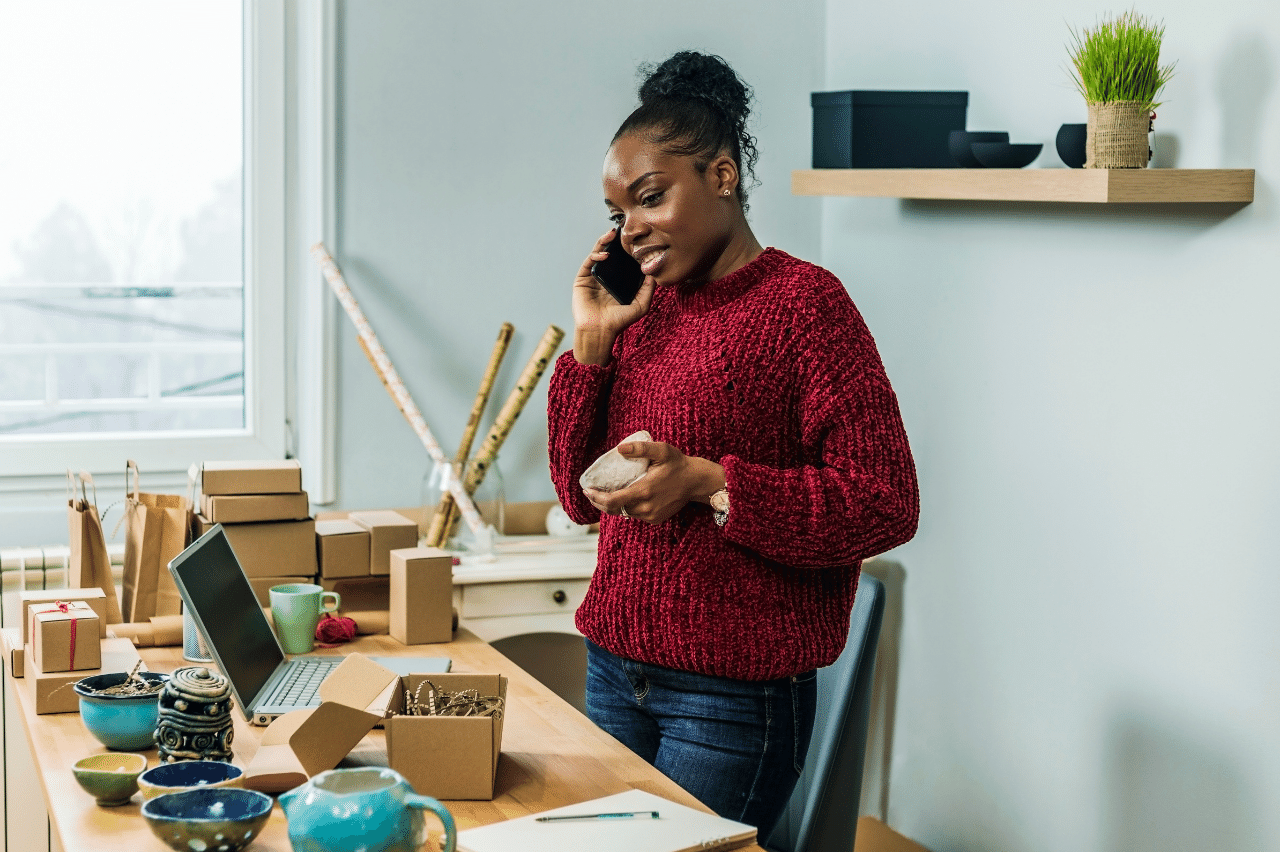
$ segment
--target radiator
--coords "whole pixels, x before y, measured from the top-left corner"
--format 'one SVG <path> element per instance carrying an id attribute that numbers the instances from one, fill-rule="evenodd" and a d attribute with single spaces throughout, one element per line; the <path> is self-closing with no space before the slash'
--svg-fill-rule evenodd
<path id="1" fill-rule="evenodd" d="M 17 592 L 21 590 L 56 589 L 68 587 L 69 546 L 64 544 L 0 549 L 0 589 L 4 603 L 0 609 L 0 627 L 8 627 L 21 624 L 21 610 Z M 114 583 L 118 587 L 121 581 L 124 552 L 124 543 L 116 543 L 107 545 Z"/>

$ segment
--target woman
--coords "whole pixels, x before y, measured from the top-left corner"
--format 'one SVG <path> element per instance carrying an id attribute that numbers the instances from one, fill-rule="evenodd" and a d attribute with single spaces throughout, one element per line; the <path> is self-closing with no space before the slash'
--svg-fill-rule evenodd
<path id="1" fill-rule="evenodd" d="M 781 814 L 802 768 L 815 717 L 816 668 L 833 663 L 845 644 L 861 560 L 907 541 L 917 528 L 918 496 L 914 468 L 897 405 L 874 344 L 843 286 L 830 272 L 758 243 L 746 218 L 746 187 L 757 152 L 745 129 L 751 92 L 720 58 L 682 51 L 652 71 L 640 88 L 641 104 L 618 129 L 603 164 L 604 201 L 624 247 L 642 266 L 645 282 L 632 304 L 619 304 L 593 279 L 590 266 L 604 259 L 613 229 L 599 237 L 573 284 L 574 348 L 559 358 L 549 389 L 549 447 L 552 477 L 560 500 L 575 522 L 601 522 L 598 566 L 575 622 L 588 641 L 587 708 L 593 720 L 722 816 L 755 825 L 764 841 Z M 581 489 L 577 479 L 599 454 L 640 429 L 655 440 L 621 444 L 623 455 L 650 460 L 647 475 L 615 493 Z"/>

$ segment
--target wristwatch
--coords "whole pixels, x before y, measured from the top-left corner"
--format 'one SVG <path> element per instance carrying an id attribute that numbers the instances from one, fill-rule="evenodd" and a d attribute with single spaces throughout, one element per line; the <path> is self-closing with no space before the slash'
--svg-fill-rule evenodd
<path id="1" fill-rule="evenodd" d="M 709 502 L 714 514 L 714 519 L 717 525 L 722 527 L 727 523 L 730 504 L 729 494 L 727 486 L 709 496 Z"/>

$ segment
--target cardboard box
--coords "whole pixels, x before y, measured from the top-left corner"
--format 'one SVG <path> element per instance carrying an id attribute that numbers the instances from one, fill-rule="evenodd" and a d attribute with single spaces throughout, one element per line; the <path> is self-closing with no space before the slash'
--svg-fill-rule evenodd
<path id="1" fill-rule="evenodd" d="M 276 494 L 302 492 L 300 463 L 296 460 L 250 460 L 246 461 L 204 461 L 201 482 L 201 492 L 205 495 L 260 494 Z"/>
<path id="2" fill-rule="evenodd" d="M 30 632 L 28 606 L 33 603 L 82 601 L 88 604 L 98 616 L 100 638 L 107 638 L 107 600 L 103 589 L 96 588 L 86 588 L 51 590 L 32 590 L 19 592 L 23 621 L 20 636 L 23 644 Z"/>
<path id="3" fill-rule="evenodd" d="M 15 678 L 23 678 L 25 669 L 25 658 L 23 652 L 24 646 L 23 635 L 20 628 L 2 628 L 0 632 L 0 637 L 3 641 L 6 658 L 9 663 L 11 676 Z"/>
<path id="4" fill-rule="evenodd" d="M 100 631 L 98 614 L 84 601 L 30 603 L 28 620 L 30 628 L 27 638 L 31 660 L 39 671 L 46 673 L 93 670 L 101 667 Z"/>
<path id="5" fill-rule="evenodd" d="M 451 691 L 475 688 L 483 695 L 506 696 L 507 678 L 493 674 L 427 674 L 400 676 L 360 654 L 352 653 L 327 677 L 320 687 L 321 706 L 280 716 L 263 731 L 259 747 L 243 776 L 244 787 L 271 793 L 293 788 L 320 772 L 334 768 L 379 722 L 385 725 L 389 766 L 404 775 L 420 794 L 453 799 L 491 799 L 501 745 L 502 717 L 387 717 L 388 713 L 403 707 L 404 689 L 415 689 L 427 677 L 440 688 Z"/>
<path id="6" fill-rule="evenodd" d="M 371 536 L 370 547 L 370 575 L 390 575 L 390 564 L 389 555 L 392 550 L 417 547 L 418 541 L 418 523 L 392 511 L 365 511 L 351 513 L 348 519 L 369 530 Z"/>
<path id="7" fill-rule="evenodd" d="M 501 747 L 504 712 L 492 717 L 390 716 L 384 723 L 389 766 L 404 776 L 418 794 L 446 800 L 492 800 Z M 401 688 L 392 693 L 388 711 L 392 714 L 403 707 L 405 689 L 414 692 L 422 682 L 429 679 L 439 689 L 450 692 L 474 689 L 480 696 L 506 699 L 507 677 L 496 674 L 449 673 L 409 675 L 401 678 Z"/>
<path id="8" fill-rule="evenodd" d="M 82 678 L 98 674 L 131 671 L 139 659 L 133 644 L 126 638 L 108 638 L 101 641 L 102 666 L 95 670 L 53 673 L 45 673 L 38 670 L 32 661 L 30 647 L 26 647 L 23 652 L 25 656 L 23 686 L 32 695 L 36 714 L 79 712 L 79 697 L 71 686 Z"/>
<path id="9" fill-rule="evenodd" d="M 223 525 L 228 540 L 247 578 L 290 576 L 295 583 L 301 577 L 314 578 L 317 570 L 315 539 L 315 520 L 308 520 Z M 214 525 L 206 516 L 196 514 L 195 521 L 199 535 L 203 535 Z"/>
<path id="10" fill-rule="evenodd" d="M 320 577 L 324 579 L 370 576 L 371 534 L 369 530 L 349 520 L 316 521 L 316 543 Z"/>
<path id="11" fill-rule="evenodd" d="M 452 557 L 438 548 L 416 547 L 390 551 L 389 634 L 404 645 L 448 642 L 452 640 Z"/>
<path id="12" fill-rule="evenodd" d="M 306 519 L 310 517 L 310 508 L 307 492 L 279 494 L 266 494 L 202 495 L 200 513 L 214 523 L 241 523 Z"/>

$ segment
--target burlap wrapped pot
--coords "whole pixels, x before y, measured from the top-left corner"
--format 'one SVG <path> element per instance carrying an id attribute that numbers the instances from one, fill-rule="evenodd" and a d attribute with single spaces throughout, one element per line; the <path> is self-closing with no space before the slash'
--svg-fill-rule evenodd
<path id="1" fill-rule="evenodd" d="M 1148 135 L 1151 128 L 1151 116 L 1147 105 L 1135 100 L 1088 104 L 1088 118 L 1085 168 L 1117 169 L 1122 168 L 1145 168 L 1150 158 Z"/>

